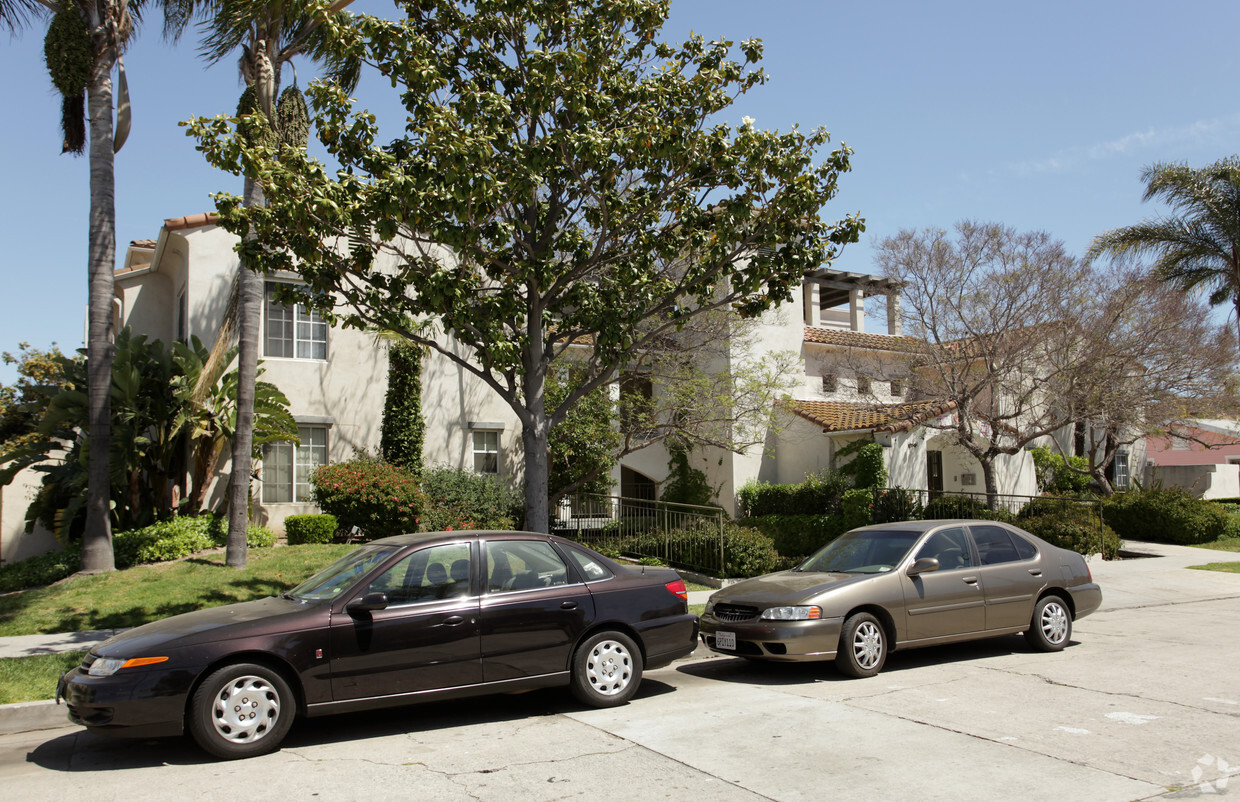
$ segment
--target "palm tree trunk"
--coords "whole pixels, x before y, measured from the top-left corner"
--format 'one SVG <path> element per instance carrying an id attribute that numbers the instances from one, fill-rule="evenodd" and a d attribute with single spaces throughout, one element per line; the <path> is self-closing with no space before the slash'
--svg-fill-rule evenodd
<path id="1" fill-rule="evenodd" d="M 249 515 L 249 499 L 252 469 L 253 429 L 255 389 L 263 293 L 263 282 L 258 274 L 243 264 L 238 267 L 238 309 L 239 329 L 238 352 L 237 417 L 233 443 L 229 498 L 229 527 L 226 556 L 226 565 L 244 569 L 247 559 L 246 531 Z M 261 187 L 247 177 L 244 189 L 244 205 L 249 206 L 262 206 L 265 201 Z"/>
<path id="2" fill-rule="evenodd" d="M 115 179 L 114 175 L 112 87 L 111 74 L 114 58 L 111 47 L 95 45 L 96 54 L 88 89 L 90 198 L 88 262 L 89 284 L 87 355 L 88 365 L 88 387 L 89 445 L 86 519 L 81 566 L 84 574 L 115 570 L 110 517 L 110 394 L 113 359 L 113 311 L 115 252 Z"/>

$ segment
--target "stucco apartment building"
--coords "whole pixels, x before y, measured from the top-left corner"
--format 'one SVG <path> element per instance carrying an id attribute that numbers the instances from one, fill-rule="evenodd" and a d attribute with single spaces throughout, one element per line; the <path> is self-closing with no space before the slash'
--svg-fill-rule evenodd
<path id="1" fill-rule="evenodd" d="M 875 276 L 824 269 L 806 277 L 799 298 L 768 311 L 755 326 L 756 345 L 735 359 L 758 359 L 775 351 L 795 353 L 800 369 L 789 401 L 779 410 L 779 423 L 762 444 L 738 453 L 713 448 L 692 455 L 729 513 L 734 513 L 736 493 L 747 481 L 799 482 L 810 472 L 836 468 L 836 452 L 858 438 L 874 439 L 884 447 L 890 486 L 949 491 L 980 491 L 980 469 L 967 452 L 952 446 L 941 427 L 951 423 L 951 407 L 912 397 L 909 380 L 915 342 L 900 333 L 899 288 Z M 275 384 L 288 397 L 302 443 L 267 445 L 260 463 L 254 510 L 259 521 L 279 529 L 287 515 L 310 512 L 308 477 L 317 465 L 348 459 L 357 450 L 378 448 L 387 370 L 386 342 L 368 333 L 331 327 L 313 311 L 281 305 L 273 297 L 279 283 L 299 280 L 290 274 L 267 277 L 260 350 L 264 380 Z M 155 240 L 133 241 L 115 278 L 116 323 L 165 342 L 195 335 L 210 346 L 221 327 L 237 268 L 236 238 L 217 225 L 213 213 L 166 219 Z M 446 358 L 432 354 L 423 368 L 423 410 L 426 423 L 425 462 L 497 473 L 518 486 L 522 474 L 521 434 L 516 415 L 487 386 Z M 627 456 L 612 474 L 613 493 L 655 499 L 669 474 L 669 453 L 660 443 Z M 4 560 L 18 559 L 15 542 L 23 556 L 50 548 L 47 535 L 22 539 L 19 523 L 25 508 L 20 497 L 24 491 L 10 488 L 4 499 Z M 1037 491 L 1031 459 L 1024 452 L 999 460 L 1000 492 L 1030 495 Z M 887 332 L 866 332 L 866 301 L 885 300 Z M 207 497 L 212 505 L 222 502 L 227 481 L 226 465 L 213 479 Z M 444 347 L 464 349 L 445 334 Z"/>

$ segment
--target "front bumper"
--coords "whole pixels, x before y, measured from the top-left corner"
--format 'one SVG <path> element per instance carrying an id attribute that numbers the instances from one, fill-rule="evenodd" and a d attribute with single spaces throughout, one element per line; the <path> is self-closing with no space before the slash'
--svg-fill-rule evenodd
<path id="1" fill-rule="evenodd" d="M 711 614 L 701 616 L 700 624 L 702 641 L 707 647 L 720 654 L 781 662 L 802 662 L 834 659 L 838 648 L 843 619 L 838 617 L 803 621 L 765 621 L 758 619 L 737 622 L 723 621 Z M 736 650 L 722 649 L 717 646 L 716 633 L 721 631 L 735 633 Z"/>
<path id="2" fill-rule="evenodd" d="M 99 734 L 139 738 L 174 736 L 182 734 L 188 693 L 196 674 L 186 670 L 121 671 L 108 677 L 94 677 L 79 666 L 62 675 L 58 683 L 58 701 L 63 698 L 67 706 L 69 720 Z"/>

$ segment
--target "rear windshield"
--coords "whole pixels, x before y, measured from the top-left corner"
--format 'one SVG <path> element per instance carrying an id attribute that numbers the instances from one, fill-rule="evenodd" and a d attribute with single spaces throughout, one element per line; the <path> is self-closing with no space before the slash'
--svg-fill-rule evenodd
<path id="1" fill-rule="evenodd" d="M 904 558 L 922 533 L 914 531 L 892 530 L 867 530 L 850 532 L 841 536 L 807 559 L 793 570 L 805 572 L 857 573 L 883 573 L 893 570 Z"/>

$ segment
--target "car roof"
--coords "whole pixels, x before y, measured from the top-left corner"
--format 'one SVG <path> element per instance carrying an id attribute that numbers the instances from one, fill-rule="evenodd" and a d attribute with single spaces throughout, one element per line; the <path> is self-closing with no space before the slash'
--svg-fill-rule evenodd
<path id="1" fill-rule="evenodd" d="M 855 531 L 874 531 L 879 530 L 884 531 L 899 530 L 923 532 L 945 525 L 978 524 L 996 524 L 1000 522 L 977 519 L 943 519 L 904 521 L 868 525 L 863 527 L 858 527 Z"/>
<path id="2" fill-rule="evenodd" d="M 450 531 L 408 533 L 370 541 L 370 544 L 379 545 L 404 546 L 423 543 L 438 542 L 455 542 L 494 538 L 498 536 L 513 539 L 544 539 L 563 540 L 551 535 L 533 532 L 505 530 L 448 530 Z"/>

